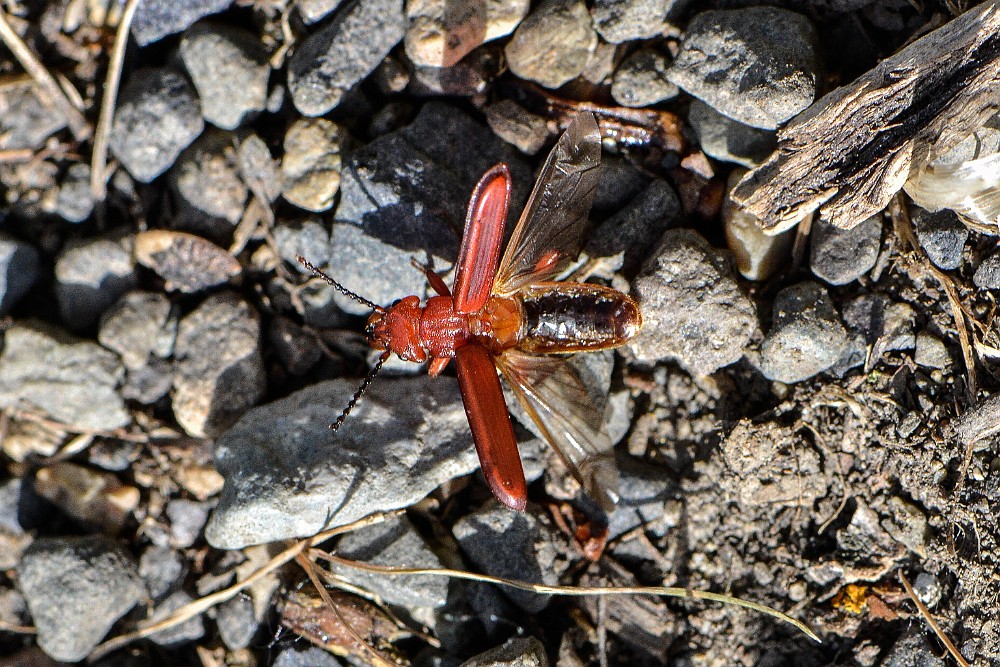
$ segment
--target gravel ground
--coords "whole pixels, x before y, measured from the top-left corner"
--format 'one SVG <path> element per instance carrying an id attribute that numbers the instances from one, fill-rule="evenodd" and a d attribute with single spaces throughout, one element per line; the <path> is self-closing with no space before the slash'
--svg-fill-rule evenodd
<path id="1" fill-rule="evenodd" d="M 767 158 L 788 121 L 969 4 L 931 0 L 789 0 L 758 7 L 750 0 L 447 0 L 139 0 L 134 15 L 114 0 L 4 2 L 0 95 L 0 398 L 0 663 L 37 666 L 90 659 L 101 665 L 501 665 L 952 665 L 946 640 L 972 665 L 1000 664 L 997 465 L 1000 254 L 994 237 L 950 211 L 927 212 L 906 200 L 847 231 L 819 219 L 769 237 L 726 195 L 744 173 Z M 576 275 L 631 293 L 643 310 L 645 328 L 629 345 L 573 360 L 602 406 L 620 472 L 621 502 L 607 521 L 607 547 L 597 555 L 594 507 L 520 410 L 513 412 L 530 494 L 526 512 L 514 513 L 493 500 L 480 472 L 454 372 L 432 379 L 418 365 L 391 360 L 338 433 L 328 429 L 375 360 L 363 334 L 367 308 L 310 276 L 294 258 L 303 256 L 375 304 L 427 291 L 411 260 L 431 264 L 450 281 L 469 194 L 482 172 L 502 160 L 510 166 L 518 212 L 548 151 L 579 109 L 596 111 L 606 138 L 589 239 Z M 380 565 L 461 569 L 547 585 L 683 587 L 725 593 L 783 610 L 812 627 L 821 644 L 774 618 L 731 606 L 636 595 L 570 598 L 423 574 L 396 576 L 320 560 L 310 568 L 283 550 L 321 531 L 346 526 L 350 532 L 323 547 L 345 559 Z M 960 150 L 999 151 L 1000 132 L 989 122 Z M 307 578 L 318 571 L 339 577 L 325 600 Z M 118 66 L 113 55 L 123 20 L 132 20 Z M 113 108 L 101 102 L 118 73 L 121 81 Z M 353 522 L 386 511 L 385 522 L 360 527 Z"/>

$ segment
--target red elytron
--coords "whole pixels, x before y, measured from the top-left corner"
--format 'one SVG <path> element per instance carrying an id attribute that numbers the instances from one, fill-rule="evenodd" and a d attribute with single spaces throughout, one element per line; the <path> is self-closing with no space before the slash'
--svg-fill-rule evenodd
<path id="1" fill-rule="evenodd" d="M 505 163 L 489 169 L 474 189 L 470 202 L 452 290 L 430 269 L 425 273 L 436 294 L 421 307 L 418 296 L 407 296 L 385 309 L 356 296 L 301 258 L 304 265 L 333 286 L 373 308 L 366 330 L 372 347 L 386 352 L 333 428 L 337 428 L 391 352 L 414 363 L 430 360 L 429 373 L 436 377 L 454 357 L 461 393 L 483 472 L 495 496 L 507 506 L 521 511 L 527 500 L 526 484 L 511 422 L 497 370 L 504 374 L 519 402 L 590 496 L 610 511 L 617 500 L 617 473 L 603 419 L 579 376 L 562 354 L 621 346 L 638 332 L 642 320 L 639 308 L 629 296 L 603 285 L 554 281 L 575 260 L 581 248 L 597 183 L 602 138 L 594 114 L 586 113 L 576 117 L 550 153 L 501 260 L 500 254 L 511 190 L 511 176 Z"/>

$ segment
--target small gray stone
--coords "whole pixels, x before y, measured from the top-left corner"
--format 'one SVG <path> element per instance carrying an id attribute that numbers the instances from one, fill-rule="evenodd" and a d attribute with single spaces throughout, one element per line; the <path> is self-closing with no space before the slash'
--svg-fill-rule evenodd
<path id="1" fill-rule="evenodd" d="M 413 70 L 410 85 L 410 93 L 421 96 L 442 96 L 472 97 L 484 93 L 492 81 L 501 71 L 502 63 L 498 50 L 484 47 L 473 52 L 461 61 L 449 67 L 416 66 Z"/>
<path id="2" fill-rule="evenodd" d="M 203 17 L 223 11 L 229 7 L 233 0 L 144 0 L 138 4 L 131 26 L 132 35 L 140 46 L 145 46 L 171 34 L 182 31 Z"/>
<path id="3" fill-rule="evenodd" d="M 668 469 L 648 463 L 640 459 L 629 457 L 619 457 L 619 485 L 620 499 L 616 509 L 609 518 L 609 538 L 614 538 L 640 526 L 645 526 L 647 530 L 657 534 L 663 534 L 662 524 L 666 513 L 665 506 L 674 496 L 674 483 Z"/>
<path id="4" fill-rule="evenodd" d="M 548 122 L 546 118 L 529 112 L 521 106 L 512 100 L 501 100 L 486 107 L 485 111 L 487 122 L 495 133 L 509 143 L 513 144 L 522 152 L 528 155 L 534 155 L 545 145 L 549 138 Z"/>
<path id="5" fill-rule="evenodd" d="M 320 359 L 323 354 L 323 350 L 315 334 L 301 327 L 288 318 L 279 315 L 273 319 L 269 328 L 269 339 L 277 357 L 291 375 L 302 375 L 309 371 Z"/>
<path id="6" fill-rule="evenodd" d="M 217 609 L 216 622 L 222 642 L 231 650 L 237 650 L 247 648 L 253 640 L 259 627 L 259 622 L 255 615 L 253 600 L 249 597 L 241 595 L 219 605 Z"/>
<path id="7" fill-rule="evenodd" d="M 821 219 L 814 222 L 811 235 L 810 267 L 814 275 L 832 285 L 844 285 L 858 279 L 873 268 L 877 260 L 881 242 L 882 227 L 881 216 L 877 215 L 867 219 L 851 229 L 843 229 Z"/>
<path id="8" fill-rule="evenodd" d="M 556 585 L 569 565 L 562 555 L 566 547 L 547 515 L 533 505 L 523 512 L 514 512 L 491 499 L 481 508 L 459 520 L 452 530 L 462 550 L 484 572 L 490 575 L 541 584 Z M 546 607 L 551 596 L 517 589 L 503 588 L 503 593 L 528 613 L 538 613 Z"/>
<path id="9" fill-rule="evenodd" d="M 174 546 L 181 548 L 191 547 L 197 540 L 208 518 L 209 506 L 205 503 L 178 498 L 170 501 L 166 508 L 166 515 L 170 522 L 170 531 L 171 541 Z"/>
<path id="10" fill-rule="evenodd" d="M 922 332 L 916 335 L 914 360 L 918 365 L 929 368 L 943 369 L 948 367 L 950 363 L 950 357 L 944 343 L 937 337 L 926 332 Z"/>
<path id="11" fill-rule="evenodd" d="M 26 78 L 0 84 L 0 150 L 35 150 L 40 148 L 48 137 L 66 126 L 66 121 L 53 105 L 39 98 L 39 87 L 33 80 Z"/>
<path id="12" fill-rule="evenodd" d="M 135 240 L 135 257 L 138 262 L 155 272 L 164 282 L 164 288 L 168 291 L 178 291 L 184 293 L 195 293 L 239 279 L 242 269 L 240 263 L 228 251 L 197 235 L 169 230 L 156 229 L 139 232 Z"/>
<path id="13" fill-rule="evenodd" d="M 549 663 L 545 649 L 541 642 L 536 637 L 516 637 L 509 640 L 502 645 L 479 654 L 463 663 L 460 667 L 548 667 Z"/>
<path id="14" fill-rule="evenodd" d="M 282 194 L 289 203 L 309 211 L 322 212 L 332 207 L 341 179 L 341 148 L 344 132 L 337 124 L 322 118 L 297 120 L 287 129 L 284 140 L 284 154 L 281 164 L 283 183 Z"/>
<path id="15" fill-rule="evenodd" d="M 406 517 L 394 517 L 376 525 L 349 533 L 338 544 L 337 553 L 340 557 L 376 565 L 418 568 L 441 568 L 442 564 Z M 441 607 L 447 602 L 449 581 L 442 577 L 419 575 L 386 576 L 379 573 L 370 572 L 331 563 L 331 570 L 349 581 L 377 595 L 385 602 L 410 607 Z"/>
<path id="16" fill-rule="evenodd" d="M 641 107 L 651 105 L 678 96 L 679 88 L 665 77 L 670 63 L 668 57 L 660 51 L 652 48 L 646 48 L 635 52 L 626 58 L 615 72 L 611 89 L 611 94 L 618 103 L 627 107 Z"/>
<path id="17" fill-rule="evenodd" d="M 288 85 L 295 107 L 305 116 L 319 116 L 336 107 L 348 91 L 372 72 L 389 52 L 404 36 L 406 24 L 402 0 L 370 0 L 349 5 L 338 13 L 330 23 L 301 42 L 288 63 Z"/>
<path id="18" fill-rule="evenodd" d="M 114 623 L 147 595 L 133 559 L 111 539 L 101 536 L 71 538 L 41 538 L 26 550 L 17 568 L 19 586 L 25 597 L 38 633 L 38 643 L 47 654 L 60 661 L 73 662 L 83 660 L 105 635 Z"/>
<path id="19" fill-rule="evenodd" d="M 756 314 L 750 301 L 740 289 L 728 261 L 722 253 L 712 248 L 700 235 L 689 229 L 676 229 L 667 231 L 633 285 L 633 289 L 643 311 L 644 326 L 629 346 L 638 359 L 646 363 L 653 363 L 664 358 L 674 358 L 692 374 L 706 375 L 743 357 L 745 347 L 758 329 Z"/>
<path id="20" fill-rule="evenodd" d="M 21 554 L 33 541 L 33 537 L 22 524 L 21 510 L 22 498 L 25 494 L 23 490 L 22 479 L 15 478 L 6 481 L 0 487 L 0 568 L 7 569 L 14 569 L 20 560 Z M 2 607 L 0 607 L 0 620 L 5 620 L 2 613 Z M 29 498 L 31 496 L 30 487 L 27 485 Z"/>
<path id="21" fill-rule="evenodd" d="M 373 513 L 409 506 L 446 481 L 473 472 L 478 466 L 457 384 L 444 378 L 419 377 L 378 379 L 355 408 L 344 427 L 335 433 L 327 428 L 358 387 L 355 381 L 339 380 L 322 383 L 248 412 L 234 427 L 216 440 L 216 467 L 226 480 L 222 495 L 205 531 L 211 546 L 227 549 L 316 534 L 325 528 L 344 525 Z"/>
<path id="22" fill-rule="evenodd" d="M 16 324 L 5 332 L 3 349 L 0 353 L 0 407 L 33 406 L 57 421 L 79 429 L 110 430 L 127 425 L 131 418 L 116 388 L 123 380 L 124 370 L 117 355 L 91 342 L 78 340 L 40 326 Z"/>
<path id="23" fill-rule="evenodd" d="M 55 273 L 57 282 L 56 292 L 62 317 L 71 328 L 80 329 L 89 326 L 100 317 L 103 311 L 134 286 L 137 280 L 132 256 L 133 238 L 128 237 L 119 240 L 109 239 L 92 239 L 69 242 L 56 260 Z"/>
<path id="24" fill-rule="evenodd" d="M 941 582 L 932 574 L 925 572 L 920 572 L 913 581 L 913 585 L 914 591 L 919 599 L 929 608 L 933 609 L 941 600 L 943 593 Z"/>
<path id="25" fill-rule="evenodd" d="M 639 170 L 631 161 L 618 156 L 610 155 L 603 155 L 602 160 L 598 185 L 593 205 L 593 211 L 609 215 L 613 215 L 629 204 L 648 185 L 651 180 L 650 176 Z"/>
<path id="26" fill-rule="evenodd" d="M 119 354 L 127 369 L 132 370 L 145 366 L 151 357 L 166 358 L 172 355 L 177 329 L 177 317 L 169 300 L 163 294 L 138 291 L 133 291 L 126 294 L 104 313 L 98 333 L 98 340 L 105 347 Z"/>
<path id="27" fill-rule="evenodd" d="M 294 267 L 302 274 L 311 275 L 309 271 L 296 260 L 297 256 L 302 256 L 315 265 L 321 265 L 321 258 L 325 256 L 330 242 L 330 234 L 320 219 L 315 217 L 302 220 L 278 221 L 275 225 L 273 234 L 277 248 L 282 260 Z"/>
<path id="28" fill-rule="evenodd" d="M 601 37 L 608 42 L 616 44 L 628 41 L 653 38 L 663 33 L 667 27 L 667 18 L 680 12 L 688 0 L 595 0 L 592 11 L 594 27 Z"/>
<path id="29" fill-rule="evenodd" d="M 733 163 L 752 168 L 764 161 L 777 146 L 776 132 L 757 128 L 734 120 L 720 113 L 700 100 L 694 99 L 689 108 L 688 119 L 696 133 L 702 149 L 706 154 L 721 161 Z"/>
<path id="30" fill-rule="evenodd" d="M 876 359 L 883 351 L 913 349 L 915 345 L 914 326 L 915 312 L 909 304 L 891 301 L 885 294 L 863 294 L 854 300 L 844 309 L 843 318 L 851 335 L 860 335 L 868 346 L 876 347 L 875 353 Z"/>
<path id="31" fill-rule="evenodd" d="M 180 203 L 176 225 L 182 228 L 204 233 L 211 238 L 226 238 L 243 216 L 249 191 L 240 174 L 238 154 L 233 134 L 218 130 L 209 130 L 182 152 L 170 174 L 171 185 L 179 196 Z"/>
<path id="32" fill-rule="evenodd" d="M 110 149 L 131 175 L 138 181 L 148 183 L 168 169 L 182 152 L 202 131 L 204 127 L 200 104 L 193 88 L 181 74 L 171 67 L 153 69 L 142 69 L 133 73 L 119 100 L 110 136 Z"/>
<path id="33" fill-rule="evenodd" d="M 996 252 L 984 260 L 977 269 L 973 277 L 973 281 L 976 286 L 982 289 L 1000 289 L 1000 252 Z"/>
<path id="34" fill-rule="evenodd" d="M 268 94 L 268 80 L 270 72 L 267 52 L 257 36 L 245 30 L 220 24 L 200 23 L 188 29 L 181 40 L 180 54 L 201 100 L 203 118 L 221 129 L 234 130 L 265 108 Z"/>
<path id="35" fill-rule="evenodd" d="M 598 39 L 586 7 L 580 0 L 544 0 L 519 26 L 505 48 L 506 57 L 512 72 L 518 76 L 540 84 L 548 88 L 557 88 L 582 74 L 597 46 Z"/>
<path id="36" fill-rule="evenodd" d="M 330 653 L 314 646 L 291 646 L 281 651 L 273 663 L 273 667 L 342 667 L 343 663 Z"/>
<path id="37" fill-rule="evenodd" d="M 158 546 L 154 545 L 149 547 L 143 552 L 139 562 L 138 572 L 144 581 L 151 597 L 155 600 L 161 600 L 179 584 L 185 573 L 186 568 L 184 556 L 178 551 L 166 546 Z"/>
<path id="38" fill-rule="evenodd" d="M 172 404 L 177 422 L 191 435 L 198 437 L 215 437 L 230 426 L 263 395 L 266 383 L 260 347 L 260 321 L 257 312 L 236 294 L 227 292 L 210 296 L 194 311 L 180 321 L 175 348 L 175 372 Z"/>
<path id="39" fill-rule="evenodd" d="M 205 630 L 202 615 L 196 615 L 180 623 L 150 635 L 149 639 L 160 646 L 169 647 L 175 647 L 196 641 L 204 636 Z M 186 591 L 176 591 L 160 602 L 153 611 L 149 621 L 153 622 L 165 619 L 181 608 L 194 600 Z"/>
<path id="40" fill-rule="evenodd" d="M 342 2 L 342 0 L 299 0 L 296 5 L 304 23 L 308 25 L 315 23 L 321 20 L 336 9 Z"/>
<path id="41" fill-rule="evenodd" d="M 645 260 L 666 229 L 675 225 L 683 218 L 683 212 L 680 200 L 671 185 L 662 179 L 654 178 L 642 191 L 617 213 L 608 218 L 595 229 L 584 250 L 592 258 L 616 258 L 616 270 L 621 270 L 628 274 L 634 273 Z"/>
<path id="42" fill-rule="evenodd" d="M 10 310 L 33 286 L 39 278 L 39 255 L 35 248 L 0 231 L 0 316 L 6 315 Z"/>
<path id="43" fill-rule="evenodd" d="M 819 78 L 818 37 L 812 23 L 801 14 L 774 7 L 750 7 L 741 9 L 705 11 L 694 16 L 685 30 L 679 51 L 667 77 L 681 88 L 725 115 L 750 126 L 773 130 L 809 106 L 815 97 Z"/>
<path id="44" fill-rule="evenodd" d="M 880 667 L 945 667 L 949 663 L 943 658 L 938 656 L 930 644 L 922 628 L 910 628 L 896 641 L 880 664 Z"/>
<path id="45" fill-rule="evenodd" d="M 932 213 L 915 206 L 912 210 L 913 222 L 918 240 L 932 262 L 939 268 L 945 270 L 957 269 L 961 264 L 963 249 L 969 235 L 968 229 L 958 218 L 953 211 L 946 209 Z"/>
<path id="46" fill-rule="evenodd" d="M 238 158 L 240 175 L 260 202 L 273 202 L 280 194 L 282 185 L 280 175 L 278 162 L 272 158 L 268 145 L 257 134 L 249 134 L 240 143 L 238 147 Z"/>
<path id="47" fill-rule="evenodd" d="M 505 0 L 486 2 L 479 0 L 451 0 L 445 3 L 438 0 L 408 0 L 407 7 L 408 26 L 405 39 L 405 53 L 415 65 L 442 68 L 448 68 L 456 64 L 474 49 L 486 42 L 510 34 L 527 13 L 530 4 L 528 0 Z"/>
<path id="48" fill-rule="evenodd" d="M 760 370 L 766 378 L 786 383 L 793 383 L 807 379 L 831 367 L 841 356 L 848 343 L 847 333 L 823 288 L 815 282 L 804 282 L 781 290 L 775 298 L 773 306 L 773 324 L 765 339 L 761 349 Z"/>
<path id="49" fill-rule="evenodd" d="M 67 221 L 74 223 L 80 223 L 85 221 L 89 218 L 94 206 L 90 185 L 90 166 L 83 163 L 75 163 L 69 167 L 60 185 L 55 204 L 55 213 Z"/>

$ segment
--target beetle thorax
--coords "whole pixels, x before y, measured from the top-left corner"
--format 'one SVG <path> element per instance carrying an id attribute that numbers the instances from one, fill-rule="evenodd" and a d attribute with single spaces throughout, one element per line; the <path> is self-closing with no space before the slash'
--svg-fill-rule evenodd
<path id="1" fill-rule="evenodd" d="M 374 349 L 387 350 L 408 361 L 423 362 L 428 358 L 420 339 L 420 321 L 422 313 L 417 296 L 413 295 L 404 298 L 382 311 L 376 311 L 369 318 L 367 325 L 369 341 Z"/>

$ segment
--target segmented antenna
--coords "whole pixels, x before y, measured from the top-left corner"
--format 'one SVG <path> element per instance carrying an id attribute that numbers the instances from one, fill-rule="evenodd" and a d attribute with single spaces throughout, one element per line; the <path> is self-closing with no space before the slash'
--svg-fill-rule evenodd
<path id="1" fill-rule="evenodd" d="M 387 360 L 391 353 L 387 349 L 379 358 L 375 365 L 365 378 L 359 388 L 353 396 L 339 417 L 330 425 L 330 429 L 335 432 L 340 428 L 352 410 L 373 381 L 382 366 Z"/>
<path id="2" fill-rule="evenodd" d="M 338 282 L 313 265 L 302 256 L 300 254 L 295 258 L 316 276 L 322 279 L 346 296 L 368 307 L 377 312 L 385 312 L 382 307 L 372 302 L 349 290 Z"/>

